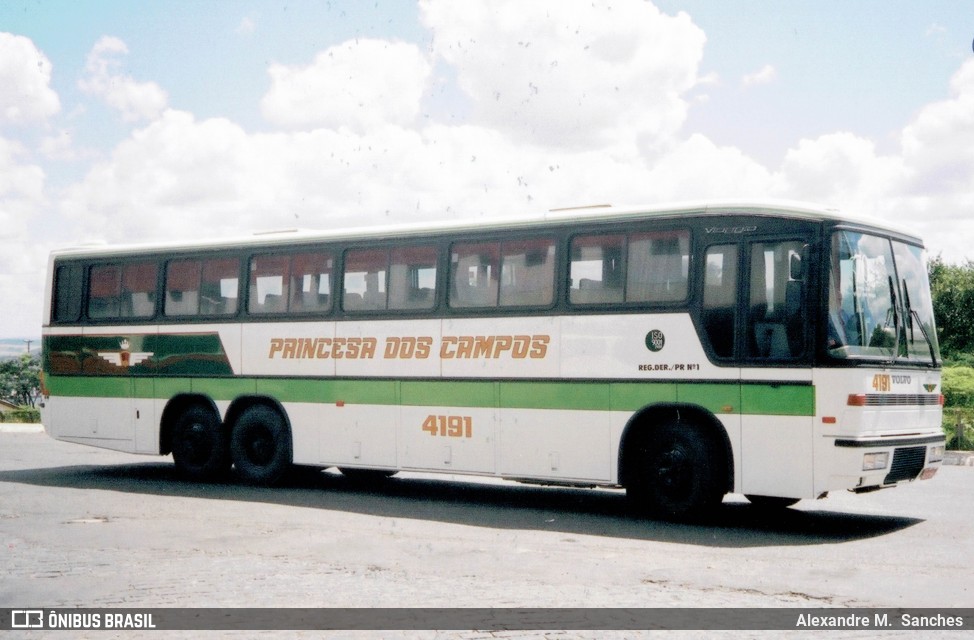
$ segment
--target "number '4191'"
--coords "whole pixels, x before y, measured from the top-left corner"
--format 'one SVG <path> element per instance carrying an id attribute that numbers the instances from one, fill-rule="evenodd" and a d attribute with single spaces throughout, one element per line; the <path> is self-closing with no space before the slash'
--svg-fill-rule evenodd
<path id="1" fill-rule="evenodd" d="M 431 436 L 460 437 L 468 438 L 472 437 L 472 417 L 468 416 L 461 416 L 429 415 L 424 421 L 422 425 L 422 430 L 428 432 Z"/>

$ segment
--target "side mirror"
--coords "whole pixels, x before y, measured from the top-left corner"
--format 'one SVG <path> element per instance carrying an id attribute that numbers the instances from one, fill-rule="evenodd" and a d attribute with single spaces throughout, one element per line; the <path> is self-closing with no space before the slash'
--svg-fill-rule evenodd
<path id="1" fill-rule="evenodd" d="M 792 254 L 790 258 L 790 279 L 799 281 L 804 279 L 804 262 L 803 257 L 797 254 Z"/>

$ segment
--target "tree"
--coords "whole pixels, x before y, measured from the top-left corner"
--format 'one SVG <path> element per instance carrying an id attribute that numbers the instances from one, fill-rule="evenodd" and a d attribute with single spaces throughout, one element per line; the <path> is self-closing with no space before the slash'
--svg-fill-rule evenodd
<path id="1" fill-rule="evenodd" d="M 25 354 L 17 358 L 0 361 L 0 398 L 18 406 L 34 408 L 40 389 L 40 361 L 36 356 Z"/>
<path id="2" fill-rule="evenodd" d="M 963 265 L 948 265 L 938 256 L 930 261 L 929 268 L 935 319 L 937 327 L 938 339 L 942 355 L 947 363 L 964 364 L 974 363 L 974 322 L 970 322 L 974 315 L 974 262 L 969 261 Z"/>

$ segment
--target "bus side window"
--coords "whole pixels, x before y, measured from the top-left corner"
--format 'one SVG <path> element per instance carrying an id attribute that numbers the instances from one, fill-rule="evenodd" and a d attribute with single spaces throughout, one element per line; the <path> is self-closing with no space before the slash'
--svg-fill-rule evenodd
<path id="1" fill-rule="evenodd" d="M 380 249 L 378 250 L 350 250 L 345 253 L 344 276 L 343 309 L 347 311 L 373 311 L 387 309 L 387 291 L 388 251 Z"/>
<path id="2" fill-rule="evenodd" d="M 120 286 L 121 272 L 120 268 L 114 265 L 92 267 L 90 273 L 87 314 L 90 319 L 116 318 L 120 316 L 120 305 L 121 299 Z"/>
<path id="3" fill-rule="evenodd" d="M 203 261 L 202 278 L 200 290 L 200 305 L 199 312 L 203 315 L 233 315 L 237 310 L 240 264 L 238 259 L 212 259 Z"/>
<path id="4" fill-rule="evenodd" d="M 431 309 L 435 303 L 437 251 L 435 247 L 420 246 L 396 248 L 391 251 L 389 298 L 389 308 L 405 310 Z"/>
<path id="5" fill-rule="evenodd" d="M 296 313 L 313 312 L 328 312 L 331 307 L 331 277 L 333 266 L 333 259 L 330 253 L 306 253 L 294 255 L 292 259 L 289 310 Z"/>
<path id="6" fill-rule="evenodd" d="M 54 289 L 53 316 L 53 321 L 77 321 L 80 315 L 82 304 L 83 270 L 81 265 L 76 264 L 58 265 L 56 272 Z"/>
<path id="7" fill-rule="evenodd" d="M 532 240 L 505 242 L 502 246 L 502 261 L 500 277 L 500 306 L 538 306 L 549 305 L 553 302 L 554 290 L 555 244 L 552 239 L 536 239 Z"/>
<path id="8" fill-rule="evenodd" d="M 582 236 L 573 238 L 571 246 L 569 299 L 572 304 L 595 304 L 618 303 L 623 302 L 623 269 L 622 260 L 625 238 L 621 235 L 607 235 L 605 236 Z"/>
<path id="9" fill-rule="evenodd" d="M 451 308 L 496 307 L 499 284 L 499 270 L 500 248 L 499 243 L 478 243 L 476 244 L 457 244 L 453 246 L 451 254 L 451 284 L 449 304 Z"/>
<path id="10" fill-rule="evenodd" d="M 629 239 L 626 300 L 632 302 L 675 302 L 685 300 L 688 291 L 689 235 L 687 231 L 666 232 L 632 233 Z"/>
<path id="11" fill-rule="evenodd" d="M 734 347 L 736 328 L 738 252 L 738 245 L 721 245 L 708 247 L 705 258 L 705 266 L 702 319 L 707 336 L 716 355 L 720 357 L 730 357 L 734 355 Z"/>
<path id="12" fill-rule="evenodd" d="M 120 313 L 124 317 L 143 318 L 152 317 L 155 313 L 157 273 L 157 264 L 153 262 L 146 262 L 125 265 L 122 270 Z"/>
<path id="13" fill-rule="evenodd" d="M 199 293 L 201 264 L 199 260 L 181 260 L 168 263 L 166 271 L 166 292 L 164 312 L 168 316 L 178 316 L 197 315 L 199 308 Z"/>
<path id="14" fill-rule="evenodd" d="M 155 261 L 122 265 L 99 265 L 91 268 L 88 297 L 88 317 L 94 319 L 142 318 L 151 317 L 155 312 L 157 266 Z"/>
<path id="15" fill-rule="evenodd" d="M 164 313 L 168 316 L 214 315 L 231 315 L 236 313 L 239 296 L 239 275 L 240 261 L 235 258 L 216 258 L 218 259 L 172 261 L 167 265 L 166 278 L 166 293 Z"/>
<path id="16" fill-rule="evenodd" d="M 285 312 L 288 296 L 290 258 L 286 255 L 260 255 L 252 258 L 250 268 L 250 278 L 248 302 L 248 312 L 252 314 L 276 314 Z"/>

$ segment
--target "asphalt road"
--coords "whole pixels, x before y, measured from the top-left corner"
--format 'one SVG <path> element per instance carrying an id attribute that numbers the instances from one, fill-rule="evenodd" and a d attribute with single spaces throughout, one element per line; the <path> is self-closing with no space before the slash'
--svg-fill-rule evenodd
<path id="1" fill-rule="evenodd" d="M 192 484 L 177 479 L 170 459 L 129 455 L 53 441 L 42 433 L 0 431 L 0 607 L 948 607 L 974 607 L 970 566 L 974 553 L 974 467 L 946 466 L 934 479 L 867 495 L 840 493 L 768 516 L 731 495 L 709 523 L 692 525 L 649 521 L 628 515 L 622 492 L 538 487 L 449 476 L 403 474 L 377 487 L 363 486 L 333 472 L 296 473 L 283 487 L 267 489 L 233 484 Z M 607 637 L 606 633 L 527 632 L 399 634 L 359 632 L 328 637 L 541 638 Z M 608 637 L 643 637 L 630 631 Z"/>

